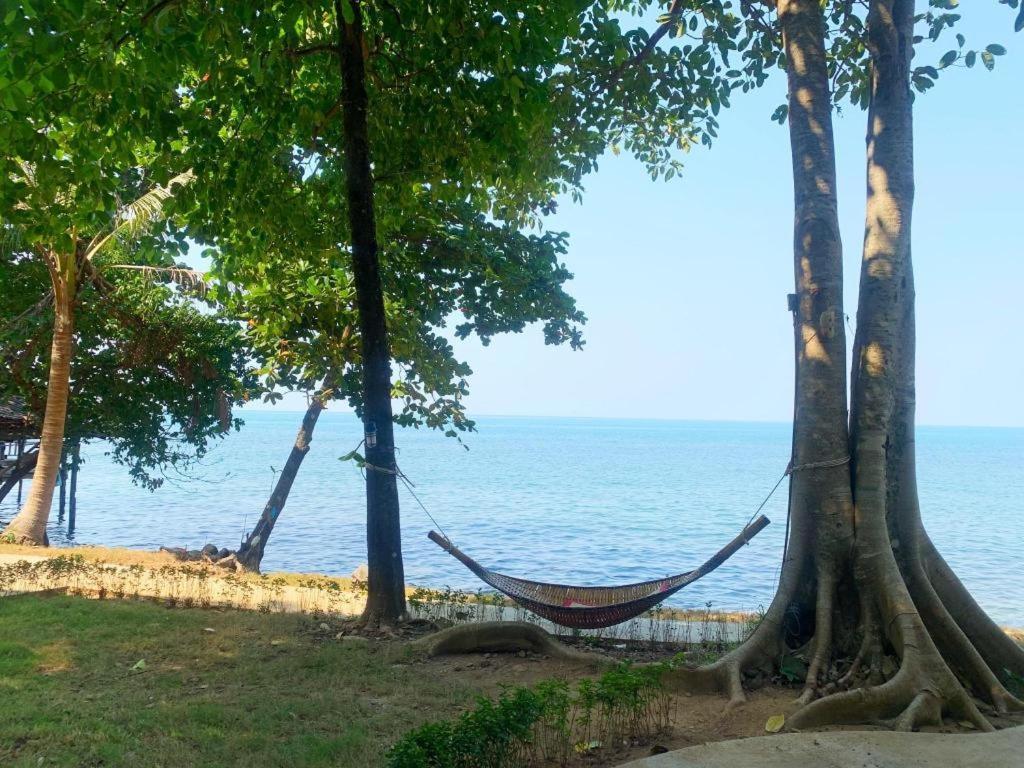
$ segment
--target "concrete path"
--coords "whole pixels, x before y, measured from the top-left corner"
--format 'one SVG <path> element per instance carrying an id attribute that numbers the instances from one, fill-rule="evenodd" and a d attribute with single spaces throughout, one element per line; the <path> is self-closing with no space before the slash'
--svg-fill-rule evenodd
<path id="1" fill-rule="evenodd" d="M 985 734 L 896 733 L 885 731 L 850 731 L 778 735 L 712 743 L 683 749 L 628 763 L 630 768 L 1024 768 L 1024 726 Z"/>

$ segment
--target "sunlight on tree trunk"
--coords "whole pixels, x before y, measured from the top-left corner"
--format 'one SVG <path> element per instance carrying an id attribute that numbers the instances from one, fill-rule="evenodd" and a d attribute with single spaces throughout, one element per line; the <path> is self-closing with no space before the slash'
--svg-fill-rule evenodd
<path id="1" fill-rule="evenodd" d="M 885 720 L 901 731 L 938 723 L 945 714 L 991 731 L 970 693 L 1002 712 L 1023 707 L 999 679 L 1024 667 L 1024 652 L 985 616 L 936 552 L 921 523 L 914 453 L 914 285 L 909 242 L 914 190 L 911 77 L 914 0 L 872 0 L 867 23 L 871 69 L 868 127 L 866 226 L 852 379 L 849 466 L 845 463 L 846 425 L 839 240 L 834 215 L 834 167 L 827 72 L 820 7 L 810 0 L 785 0 L 778 5 L 789 67 L 791 135 L 796 196 L 797 328 L 797 378 L 790 536 L 778 592 L 763 622 L 745 644 L 708 668 L 680 671 L 677 682 L 686 687 L 724 689 L 733 704 L 744 701 L 743 678 L 780 666 L 784 654 L 804 655 L 809 665 L 800 708 L 787 724 L 794 729 Z"/>
<path id="2" fill-rule="evenodd" d="M 47 545 L 46 528 L 63 453 L 64 431 L 68 405 L 74 325 L 74 303 L 77 284 L 76 269 L 78 257 L 76 253 L 61 255 L 48 250 L 43 256 L 50 275 L 54 296 L 54 321 L 46 402 L 39 447 L 30 493 L 26 503 L 4 531 L 4 535 L 17 543 Z"/>

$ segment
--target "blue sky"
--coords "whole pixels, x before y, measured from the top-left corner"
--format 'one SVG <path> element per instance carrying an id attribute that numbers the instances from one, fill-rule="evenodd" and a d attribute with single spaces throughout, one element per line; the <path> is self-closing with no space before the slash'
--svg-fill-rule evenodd
<path id="1" fill-rule="evenodd" d="M 785 98 L 785 79 L 779 72 L 759 93 L 734 96 L 733 108 L 721 115 L 720 141 L 711 149 L 692 152 L 682 178 L 653 183 L 633 158 L 607 156 L 587 182 L 583 204 L 564 202 L 549 224 L 572 235 L 567 263 L 576 276 L 569 288 L 589 317 L 584 352 L 544 346 L 540 328 L 494 340 L 488 348 L 470 340 L 457 346 L 474 370 L 469 408 L 472 415 L 541 415 L 786 421 L 792 417 L 792 336 L 785 295 L 792 291 L 792 187 L 787 129 L 770 121 L 769 115 Z M 913 242 L 918 299 L 918 421 L 923 424 L 1024 426 L 1024 237 L 1024 34 L 1013 35 L 1013 14 L 993 0 L 970 3 L 961 27 L 971 45 L 1002 42 L 1008 50 L 991 73 L 980 67 L 947 71 L 933 90 L 918 98 L 915 113 L 917 186 Z M 864 209 L 864 113 L 848 108 L 836 121 L 841 228 L 844 240 L 848 312 L 854 320 Z M 918 63 L 934 63 L 947 48 L 919 51 Z M 305 401 L 294 395 L 277 407 L 302 408 Z"/>

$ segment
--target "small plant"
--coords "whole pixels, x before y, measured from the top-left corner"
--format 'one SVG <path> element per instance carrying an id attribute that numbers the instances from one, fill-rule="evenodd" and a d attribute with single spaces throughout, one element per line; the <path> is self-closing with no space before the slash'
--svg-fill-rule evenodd
<path id="1" fill-rule="evenodd" d="M 408 733 L 388 753 L 388 768 L 526 768 L 545 765 L 566 765 L 578 757 L 610 744 L 642 742 L 669 728 L 669 700 L 660 680 L 668 665 L 637 667 L 625 663 L 607 670 L 599 679 L 582 679 L 574 690 L 563 680 L 551 680 L 529 687 L 507 688 L 496 701 L 480 698 L 476 708 L 453 721 L 427 724 Z"/>

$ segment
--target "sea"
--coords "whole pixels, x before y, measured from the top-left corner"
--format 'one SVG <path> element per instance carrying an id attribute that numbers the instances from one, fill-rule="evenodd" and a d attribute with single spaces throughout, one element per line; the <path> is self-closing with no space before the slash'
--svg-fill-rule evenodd
<path id="1" fill-rule="evenodd" d="M 734 537 L 760 506 L 773 523 L 718 570 L 671 598 L 671 606 L 754 611 L 769 604 L 778 578 L 786 527 L 786 481 L 764 502 L 786 468 L 790 447 L 789 424 L 582 418 L 484 417 L 460 441 L 426 429 L 400 429 L 396 434 L 399 466 L 413 486 L 400 488 L 405 574 L 410 584 L 475 590 L 482 586 L 469 571 L 426 538 L 430 529 L 441 529 L 457 546 L 491 569 L 534 580 L 581 584 L 619 584 L 664 576 L 695 567 Z M 125 468 L 112 461 L 102 441 L 86 444 L 78 483 L 76 528 L 70 535 L 54 507 L 49 535 L 54 545 L 95 544 L 145 549 L 167 546 L 198 548 L 207 543 L 234 548 L 258 517 L 292 444 L 303 414 L 280 411 L 244 412 L 245 426 L 220 440 L 199 465 L 184 472 L 168 470 L 163 485 L 154 492 L 134 486 Z M 1024 628 L 1024 428 L 922 427 L 917 436 L 920 496 L 925 524 L 937 546 L 984 608 L 1000 624 Z M 341 458 L 359 445 L 362 427 L 351 413 L 325 412 L 268 547 L 262 569 L 348 575 L 365 561 L 365 497 L 361 469 Z M 0 518 L 9 519 L 17 509 L 13 492 L 0 506 Z"/>

